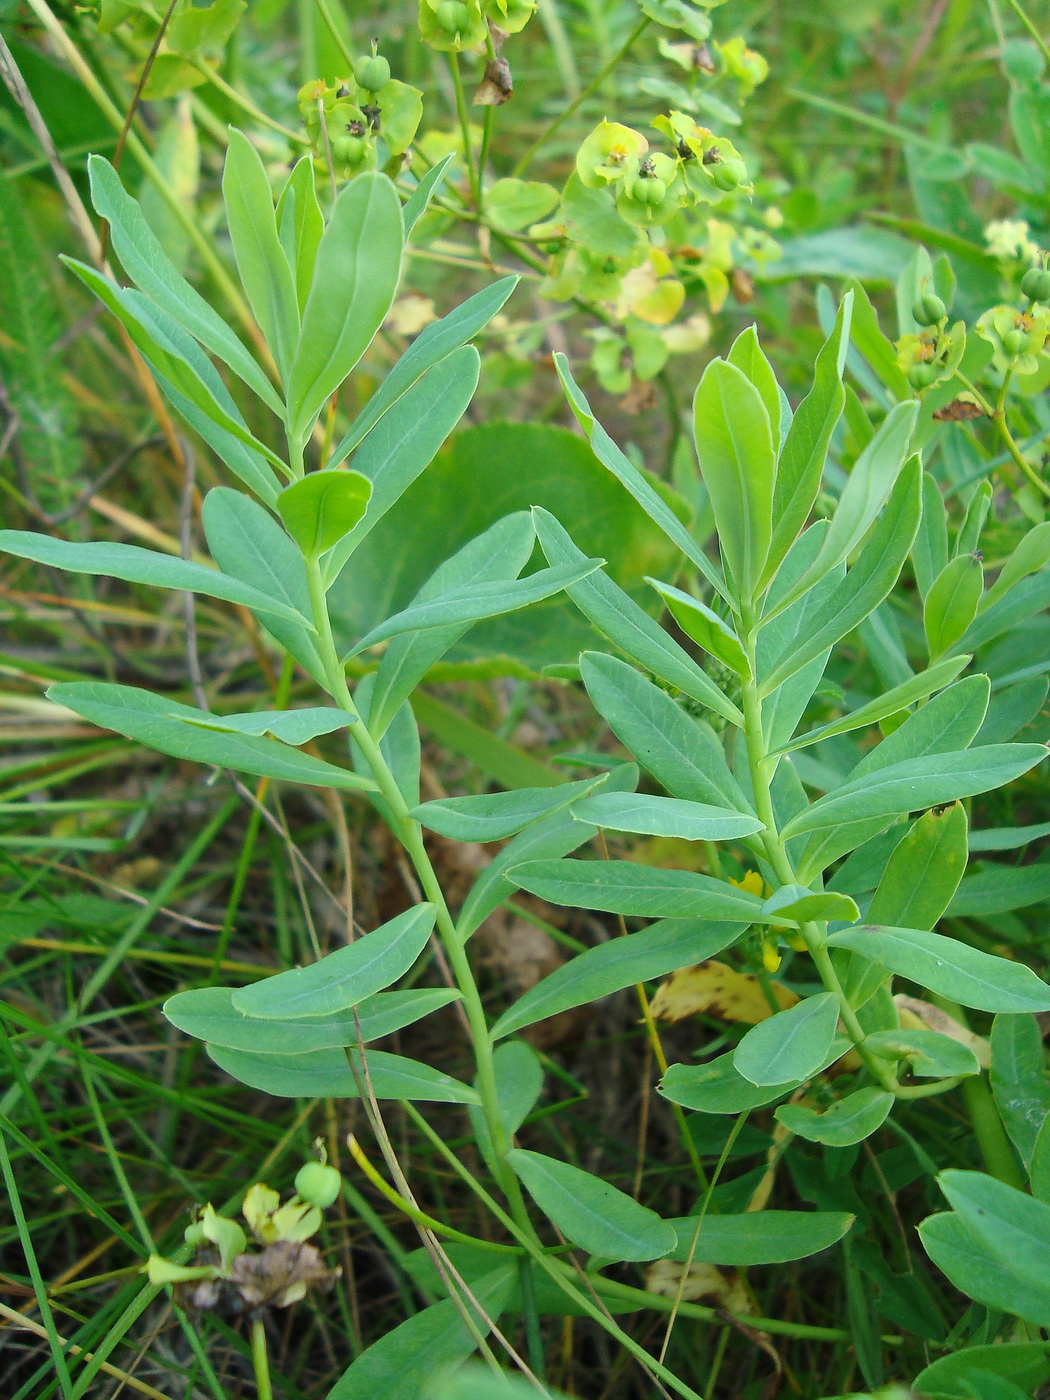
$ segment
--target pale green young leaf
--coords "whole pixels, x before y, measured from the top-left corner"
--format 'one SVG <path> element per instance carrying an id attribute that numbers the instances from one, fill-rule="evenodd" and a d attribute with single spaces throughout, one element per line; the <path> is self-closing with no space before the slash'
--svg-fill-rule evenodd
<path id="1" fill-rule="evenodd" d="M 947 517 L 939 484 L 929 472 L 924 472 L 922 491 L 923 504 L 921 521 L 912 549 L 912 563 L 920 594 L 924 599 L 933 582 L 948 563 L 948 548 Z"/>
<path id="2" fill-rule="evenodd" d="M 424 173 L 404 205 L 403 212 L 406 240 L 421 215 L 425 213 L 444 180 L 450 166 L 456 157 L 451 153 Z"/>
<path id="3" fill-rule="evenodd" d="M 360 1056 L 358 1050 L 328 1049 L 281 1056 L 207 1045 L 209 1059 L 243 1084 L 278 1097 L 309 1099 L 356 1099 L 362 1097 L 363 1076 Z M 469 1104 L 478 1104 L 479 1097 L 475 1089 L 421 1062 L 369 1048 L 367 1052 L 368 1087 L 377 1099 Z"/>
<path id="4" fill-rule="evenodd" d="M 865 1140 L 881 1126 L 893 1105 L 894 1095 L 868 1085 L 848 1095 L 821 1112 L 800 1104 L 784 1104 L 775 1109 L 775 1117 L 788 1131 L 806 1139 L 835 1148 L 845 1148 Z"/>
<path id="5" fill-rule="evenodd" d="M 357 471 L 313 471 L 283 490 L 277 498 L 277 509 L 288 532 L 307 560 L 315 560 L 349 534 L 364 514 L 372 491 L 372 482 Z"/>
<path id="6" fill-rule="evenodd" d="M 925 809 L 1001 787 L 1029 770 L 1048 755 L 1043 745 L 1011 744 L 975 748 L 953 753 L 936 753 L 920 758 L 902 761 L 856 778 L 827 794 L 786 824 L 783 834 L 788 837 L 856 821 Z"/>
<path id="7" fill-rule="evenodd" d="M 814 891 L 802 886 L 792 884 L 783 886 L 764 902 L 761 912 L 762 919 L 773 923 L 796 924 L 814 921 L 841 921 L 854 922 L 860 919 L 860 912 L 852 898 L 832 891 Z"/>
<path id="8" fill-rule="evenodd" d="M 501 310 L 517 284 L 517 277 L 506 277 L 468 298 L 445 316 L 425 327 L 390 370 L 366 406 L 333 450 L 326 466 L 336 466 L 356 449 L 390 408 L 432 368 L 466 344 Z M 409 208 L 405 205 L 406 222 Z"/>
<path id="9" fill-rule="evenodd" d="M 779 452 L 783 436 L 781 421 L 782 409 L 780 390 L 774 371 L 760 345 L 756 326 L 752 324 L 741 331 L 734 341 L 726 357 L 727 362 L 739 369 L 757 390 L 764 406 L 770 424 L 772 441 L 775 453 Z"/>
<path id="10" fill-rule="evenodd" d="M 199 720 L 208 718 L 207 713 L 145 690 L 99 682 L 72 682 L 51 686 L 48 697 L 101 727 L 120 733 L 162 753 L 208 765 L 321 787 L 364 790 L 374 788 L 372 781 L 272 739 L 200 728 Z"/>
<path id="11" fill-rule="evenodd" d="M 950 651 L 964 634 L 976 615 L 983 590 L 983 569 L 979 556 L 972 554 L 958 555 L 949 562 L 934 581 L 925 597 L 923 618 L 929 654 L 933 659 Z"/>
<path id="12" fill-rule="evenodd" d="M 647 581 L 664 599 L 670 612 L 684 632 L 703 649 L 711 654 L 744 679 L 751 679 L 750 664 L 737 635 L 722 619 L 701 601 L 671 585 L 647 577 Z"/>
<path id="13" fill-rule="evenodd" d="M 729 770 L 719 741 L 708 725 L 691 717 L 665 693 L 626 663 L 603 654 L 587 652 L 580 659 L 581 673 L 591 700 L 617 736 L 644 767 L 676 797 L 720 807 L 728 807 L 752 815 L 745 796 Z"/>
<path id="14" fill-rule="evenodd" d="M 772 529 L 772 506 L 776 459 L 769 417 L 758 390 L 735 365 L 716 359 L 707 366 L 693 401 L 694 434 L 702 479 L 707 489 L 713 509 L 723 561 L 744 604 L 754 596 L 768 556 Z"/>
<path id="15" fill-rule="evenodd" d="M 554 355 L 555 366 L 571 408 L 600 462 L 611 471 L 668 537 L 699 570 L 704 577 L 726 602 L 733 602 L 725 579 L 668 505 L 619 448 L 595 417 L 585 397 L 573 378 L 566 357 L 559 352 Z"/>
<path id="16" fill-rule="evenodd" d="M 744 722 L 741 712 L 664 629 L 603 571 L 597 571 L 565 591 L 596 628 L 629 658 L 636 663 L 737 726 Z M 582 562 L 585 557 L 555 517 L 541 508 L 534 508 L 533 515 L 540 544 L 551 565 Z"/>
<path id="17" fill-rule="evenodd" d="M 948 908 L 966 868 L 967 856 L 967 814 L 959 801 L 947 807 L 925 812 L 909 829 L 894 849 L 867 912 L 868 923 L 932 930 Z"/>
<path id="18" fill-rule="evenodd" d="M 102 156 L 92 155 L 87 159 L 92 201 L 95 211 L 108 222 L 113 249 L 129 278 L 147 296 L 213 354 L 222 360 L 277 414 L 284 412 L 280 397 L 254 358 L 218 313 L 200 295 L 176 269 L 145 218 L 138 201 L 128 195 L 113 166 Z"/>
<path id="19" fill-rule="evenodd" d="M 848 343 L 853 301 L 852 293 L 847 292 L 839 307 L 833 330 L 818 355 L 815 366 L 813 387 L 796 411 L 783 444 L 777 468 L 773 502 L 773 533 L 769 556 L 762 580 L 763 587 L 773 577 L 808 518 L 819 488 L 831 435 L 841 415 L 845 399 L 842 383 L 842 371 Z"/>
<path id="20" fill-rule="evenodd" d="M 305 619 L 288 603 L 236 578 L 201 564 L 131 545 L 109 541 L 77 543 L 27 531 L 0 530 L 0 549 L 15 556 L 76 573 L 105 576 L 158 587 L 190 591 L 249 607 L 259 612 L 308 625 Z"/>
<path id="21" fill-rule="evenodd" d="M 581 565 L 557 566 L 541 570 L 522 579 L 470 583 L 453 589 L 438 598 L 413 604 L 374 627 L 351 649 L 349 655 L 354 656 L 379 642 L 406 633 L 467 623 L 512 612 L 552 596 L 601 567 L 603 560 L 588 559 Z"/>
<path id="22" fill-rule="evenodd" d="M 676 1236 L 673 1228 L 653 1212 L 602 1179 L 569 1164 L 536 1152 L 514 1149 L 506 1154 L 506 1160 L 539 1207 L 568 1239 L 593 1254 L 618 1261 L 645 1261 L 666 1256 L 675 1245 Z"/>
<path id="23" fill-rule="evenodd" d="M 279 197 L 276 208 L 276 220 L 278 236 L 293 274 L 299 311 L 304 310 L 313 283 L 318 248 L 324 229 L 324 220 L 316 193 L 313 159 L 305 155 L 297 161 Z"/>
<path id="24" fill-rule="evenodd" d="M 837 1243 L 852 1227 L 855 1217 L 843 1211 L 787 1211 L 774 1209 L 730 1215 L 705 1214 L 697 1231 L 697 1217 L 688 1216 L 668 1221 L 678 1235 L 678 1244 L 668 1257 L 678 1262 L 710 1263 L 722 1266 L 742 1268 L 787 1262 L 808 1257 Z"/>
<path id="25" fill-rule="evenodd" d="M 419 1020 L 460 998 L 459 992 L 439 987 L 377 993 L 356 1005 L 356 1015 L 346 1010 L 318 1017 L 261 1018 L 246 1015 L 233 1006 L 234 988 L 215 986 L 179 992 L 161 1006 L 165 1017 L 182 1032 L 208 1044 L 262 1054 L 293 1055 L 315 1050 L 357 1045 L 359 1034 L 363 1043 L 380 1039 Z"/>
<path id="26" fill-rule="evenodd" d="M 753 834 L 764 828 L 758 818 L 732 809 L 674 798 L 634 793 L 602 792 L 575 802 L 572 811 L 577 818 L 606 829 L 689 840 L 729 840 Z"/>
<path id="27" fill-rule="evenodd" d="M 733 1063 L 739 1073 L 756 1085 L 771 1086 L 791 1081 L 802 1081 L 815 1074 L 824 1062 L 834 1043 L 839 1010 L 837 998 L 831 992 L 813 995 L 753 1026 L 744 1036 L 733 1053 Z"/>
<path id="28" fill-rule="evenodd" d="M 1050 521 L 1045 521 L 1029 529 L 1001 569 L 994 583 L 986 592 L 979 605 L 979 611 L 982 612 L 1000 599 L 1024 578 L 1044 568 L 1050 561 Z"/>
<path id="29" fill-rule="evenodd" d="M 665 920 L 637 933 L 613 939 L 576 956 L 525 992 L 497 1021 L 491 1033 L 495 1040 L 567 1010 L 590 1003 L 635 984 L 645 982 L 714 956 L 735 941 L 744 930 L 720 924 L 713 929 L 697 919 Z"/>
<path id="30" fill-rule="evenodd" d="M 514 791 L 436 799 L 412 808 L 409 814 L 427 828 L 452 840 L 483 842 L 500 840 L 513 835 L 532 823 L 570 805 L 581 797 L 585 797 L 607 779 L 602 777 L 548 787 L 518 789 Z"/>
<path id="31" fill-rule="evenodd" d="M 507 875 L 514 884 L 555 904 L 616 913 L 654 917 L 694 917 L 717 922 L 748 922 L 757 918 L 763 902 L 745 890 L 694 872 L 643 866 L 629 861 L 568 860 L 538 860 L 511 868 Z"/>
<path id="32" fill-rule="evenodd" d="M 436 910 L 432 904 L 422 902 L 382 926 L 310 964 L 281 973 L 235 991 L 232 998 L 234 1009 L 248 1016 L 285 1020 L 292 1016 L 319 1017 L 346 1010 L 387 987 L 407 972 L 425 947 L 434 925 Z"/>
<path id="33" fill-rule="evenodd" d="M 401 204 L 391 180 L 381 173 L 366 171 L 344 186 L 335 202 L 318 249 L 313 285 L 302 318 L 302 331 L 295 359 L 288 377 L 289 430 L 294 439 L 304 442 L 320 409 L 355 367 L 384 320 L 395 297 L 401 271 L 404 237 Z"/>
<path id="34" fill-rule="evenodd" d="M 831 946 L 848 948 L 865 956 L 888 971 L 908 979 L 937 994 L 979 1010 L 1009 1013 L 1050 1010 L 1050 987 L 1026 965 L 988 954 L 955 940 L 924 930 L 867 925 L 832 935 L 828 941 Z"/>
<path id="35" fill-rule="evenodd" d="M 907 400 L 912 392 L 905 375 L 897 363 L 895 346 L 880 329 L 877 314 L 863 285 L 857 279 L 850 279 L 847 290 L 855 296 L 851 326 L 851 340 L 881 382 L 897 400 Z"/>
<path id="36" fill-rule="evenodd" d="M 300 317 L 293 274 L 278 235 L 274 204 L 268 176 L 257 152 L 242 131 L 231 127 L 222 183 L 229 232 L 241 281 L 253 312 L 278 365 L 286 387 L 300 332 Z"/>

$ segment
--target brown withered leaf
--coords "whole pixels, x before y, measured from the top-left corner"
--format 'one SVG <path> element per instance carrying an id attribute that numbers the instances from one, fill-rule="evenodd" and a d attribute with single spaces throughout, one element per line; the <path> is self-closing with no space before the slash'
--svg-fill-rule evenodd
<path id="1" fill-rule="evenodd" d="M 329 1269 L 315 1246 L 303 1242 L 278 1241 L 256 1254 L 244 1253 L 236 1258 L 230 1271 L 230 1284 L 237 1290 L 247 1310 L 256 1310 L 263 1307 L 285 1308 L 302 1299 L 310 1288 L 329 1291 L 341 1274 L 341 1268 Z"/>
<path id="2" fill-rule="evenodd" d="M 984 416 L 983 411 L 976 403 L 959 397 L 933 412 L 932 416 L 935 421 L 958 422 L 965 422 Z"/>
<path id="3" fill-rule="evenodd" d="M 512 73 L 507 59 L 498 55 L 487 62 L 483 79 L 472 99 L 472 106 L 498 106 L 504 104 L 513 96 L 514 90 Z"/>
<path id="4" fill-rule="evenodd" d="M 677 971 L 661 985 L 651 1003 L 651 1012 L 655 1018 L 674 1023 L 693 1015 L 705 1013 L 727 1021 L 754 1025 L 768 1018 L 772 1013 L 757 978 L 750 974 L 744 974 L 717 960 L 709 959 L 703 963 Z M 798 1003 L 798 996 L 782 984 L 772 982 L 774 997 L 783 1010 Z"/>

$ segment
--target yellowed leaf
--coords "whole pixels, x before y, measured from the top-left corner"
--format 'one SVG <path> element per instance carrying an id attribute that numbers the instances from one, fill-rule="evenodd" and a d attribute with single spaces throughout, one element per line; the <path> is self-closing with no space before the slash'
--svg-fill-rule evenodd
<path id="1" fill-rule="evenodd" d="M 724 963 L 712 959 L 676 972 L 662 984 L 652 1001 L 651 1008 L 654 1017 L 671 1022 L 677 1022 L 689 1016 L 704 1013 L 729 1021 L 754 1025 L 769 1017 L 772 1012 L 756 976 L 739 972 Z M 781 1009 L 786 1009 L 798 1003 L 798 996 L 782 984 L 770 982 L 774 997 Z"/>
<path id="2" fill-rule="evenodd" d="M 663 1259 L 652 1264 L 646 1272 L 646 1286 L 649 1291 L 658 1295 L 692 1302 L 704 1300 L 736 1313 L 745 1313 L 753 1311 L 749 1297 L 739 1277 L 727 1275 L 711 1263 L 693 1262 L 686 1271 L 685 1264 Z"/>

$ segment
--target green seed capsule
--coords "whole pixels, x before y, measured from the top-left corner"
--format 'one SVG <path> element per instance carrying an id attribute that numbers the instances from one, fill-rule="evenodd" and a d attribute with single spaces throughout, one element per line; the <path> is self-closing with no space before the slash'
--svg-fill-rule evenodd
<path id="1" fill-rule="evenodd" d="M 438 23 L 445 32 L 452 35 L 462 32 L 467 26 L 469 22 L 469 11 L 467 5 L 460 0 L 442 0 L 435 12 Z"/>
<path id="2" fill-rule="evenodd" d="M 1017 327 L 1006 332 L 1003 337 L 1003 347 L 1010 356 L 1017 356 L 1023 354 L 1028 349 L 1029 341 L 1028 335 L 1022 330 Z"/>
<path id="3" fill-rule="evenodd" d="M 736 168 L 737 162 L 731 161 L 722 161 L 709 167 L 714 181 L 718 188 L 726 192 L 736 189 L 741 182 L 741 178 Z"/>
<path id="4" fill-rule="evenodd" d="M 354 65 L 354 76 L 358 84 L 370 92 L 378 92 L 390 79 L 391 74 L 389 62 L 378 54 L 357 59 Z"/>
<path id="5" fill-rule="evenodd" d="M 199 1221 L 194 1221 L 185 1228 L 184 1235 L 184 1239 L 186 1244 L 194 1248 L 199 1248 L 203 1246 L 208 1242 L 202 1226 Z"/>
<path id="6" fill-rule="evenodd" d="M 934 365 L 920 361 L 912 365 L 907 372 L 908 383 L 914 388 L 921 389 L 927 388 L 935 382 L 938 373 Z"/>
<path id="7" fill-rule="evenodd" d="M 1050 301 L 1050 271 L 1040 268 L 1031 268 L 1025 273 L 1021 283 L 1021 290 L 1023 294 L 1033 300 L 1045 303 Z"/>
<path id="8" fill-rule="evenodd" d="M 656 176 L 640 176 L 634 181 L 630 191 L 631 197 L 635 202 L 655 207 L 663 203 L 666 195 L 666 183 Z"/>
<path id="9" fill-rule="evenodd" d="M 917 297 L 912 306 L 912 316 L 919 325 L 926 326 L 936 325 L 947 316 L 947 309 L 943 300 L 934 293 L 926 292 Z"/>
<path id="10" fill-rule="evenodd" d="M 320 1209 L 325 1209 L 332 1205 L 339 1195 L 341 1188 L 341 1176 L 336 1168 L 316 1162 L 308 1162 L 300 1169 L 295 1178 L 295 1189 L 301 1200 Z"/>

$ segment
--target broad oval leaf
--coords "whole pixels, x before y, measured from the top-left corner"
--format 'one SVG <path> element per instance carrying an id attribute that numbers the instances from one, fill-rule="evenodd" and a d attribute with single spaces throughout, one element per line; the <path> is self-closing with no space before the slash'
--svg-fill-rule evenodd
<path id="1" fill-rule="evenodd" d="M 821 993 L 806 998 L 790 1008 L 776 1014 L 752 1027 L 738 1044 L 733 1054 L 733 1064 L 742 1075 L 756 1085 L 779 1085 L 789 1081 L 802 1081 L 815 1074 L 824 1062 L 834 1043 L 839 1011 L 838 999 L 832 993 Z"/>
<path id="2" fill-rule="evenodd" d="M 217 1046 L 263 1054 L 294 1055 L 315 1050 L 357 1045 L 359 1031 L 362 1042 L 380 1039 L 459 999 L 459 992 L 439 987 L 377 993 L 357 1005 L 357 1016 L 343 1011 L 320 1017 L 279 1019 L 248 1016 L 233 1007 L 234 989 L 227 987 L 205 987 L 175 994 L 161 1008 L 168 1020 L 184 1033 Z"/>
<path id="3" fill-rule="evenodd" d="M 512 882 L 551 903 L 615 913 L 661 917 L 691 917 L 730 922 L 751 922 L 758 916 L 762 901 L 745 890 L 694 872 L 646 867 L 630 861 L 559 860 L 530 862 L 513 868 L 507 873 Z"/>
<path id="4" fill-rule="evenodd" d="M 0 530 L 0 549 L 18 557 L 73 572 L 118 578 L 130 582 L 189 591 L 243 605 L 261 613 L 295 621 L 309 628 L 312 624 L 288 603 L 236 578 L 192 561 L 117 542 L 71 542 L 27 531 Z"/>
<path id="5" fill-rule="evenodd" d="M 355 471 L 335 470 L 311 473 L 284 489 L 277 498 L 277 509 L 288 532 L 307 559 L 313 560 L 329 550 L 353 529 L 364 514 L 372 491 L 372 485 L 368 478 Z"/>
<path id="6" fill-rule="evenodd" d="M 495 1040 L 559 1013 L 709 958 L 736 940 L 744 930 L 722 925 L 710 930 L 701 921 L 669 919 L 637 933 L 609 941 L 576 956 L 528 990 L 498 1019 L 491 1033 Z"/>
<path id="7" fill-rule="evenodd" d="M 1046 1290 L 1046 1248 L 1050 1233 L 1050 1206 L 1035 1198 L 984 1173 L 971 1171 L 946 1170 L 939 1175 L 938 1182 L 954 1211 L 987 1251 L 1027 1285 Z"/>
<path id="8" fill-rule="evenodd" d="M 912 1074 L 918 1077 L 941 1078 L 979 1074 L 981 1066 L 973 1049 L 952 1036 L 928 1029 L 901 1028 L 870 1033 L 864 1042 L 867 1049 L 878 1055 L 906 1061 Z"/>
<path id="9" fill-rule="evenodd" d="M 210 728 L 208 713 L 141 689 L 99 682 L 74 682 L 55 685 L 48 690 L 48 697 L 103 728 L 113 730 L 160 752 L 199 763 L 315 786 L 374 791 L 373 781 L 275 740 Z"/>
<path id="10" fill-rule="evenodd" d="M 361 1062 L 358 1050 L 317 1050 L 290 1056 L 261 1054 L 209 1045 L 206 1049 L 213 1062 L 242 1083 L 278 1097 L 297 1098 L 361 1098 Z M 475 1105 L 480 1103 L 480 1096 L 473 1088 L 420 1062 L 382 1051 L 370 1050 L 365 1055 L 371 1091 L 377 1099 L 441 1102 Z"/>
<path id="11" fill-rule="evenodd" d="M 1038 1326 L 1050 1326 L 1050 1287 L 1043 1283 L 1024 1279 L 988 1248 L 963 1219 L 954 1212 L 943 1212 L 929 1217 L 919 1226 L 918 1232 L 925 1250 L 934 1263 L 959 1290 L 976 1301 L 1006 1314 L 1018 1315 Z"/>
<path id="12" fill-rule="evenodd" d="M 573 815 L 598 827 L 621 831 L 691 840 L 727 840 L 752 834 L 764 829 L 758 818 L 738 811 L 680 799 L 635 793 L 601 792 L 576 801 L 573 806 Z"/>
<path id="13" fill-rule="evenodd" d="M 801 1081 L 795 1080 L 773 1085 L 758 1085 L 743 1077 L 734 1065 L 734 1052 L 729 1051 L 706 1063 L 698 1065 L 674 1064 L 668 1068 L 658 1088 L 666 1098 L 694 1111 L 715 1114 L 734 1114 L 770 1103 L 799 1087 Z M 834 1039 L 824 1061 L 814 1073 L 819 1072 L 842 1057 L 851 1046 L 846 1037 L 838 1035 Z"/>
<path id="14" fill-rule="evenodd" d="M 234 1008 L 247 1015 L 284 1020 L 291 1016 L 322 1016 L 347 1009 L 389 986 L 411 968 L 425 946 L 434 924 L 436 906 L 425 903 L 413 907 L 370 933 L 308 965 L 288 971 L 236 991 L 232 999 Z"/>
<path id="15" fill-rule="evenodd" d="M 567 1238 L 593 1254 L 616 1261 L 647 1261 L 665 1256 L 675 1247 L 676 1237 L 674 1229 L 656 1214 L 607 1182 L 579 1168 L 536 1152 L 514 1149 L 507 1153 L 505 1159 L 540 1208 Z"/>
<path id="16" fill-rule="evenodd" d="M 761 912 L 761 919 L 776 923 L 796 924 L 813 921 L 841 921 L 856 922 L 860 917 L 860 912 L 854 900 L 848 896 L 830 891 L 816 891 L 797 885 L 787 885 L 778 890 L 764 902 Z"/>
<path id="17" fill-rule="evenodd" d="M 865 1140 L 881 1126 L 893 1106 L 895 1096 L 874 1086 L 866 1086 L 837 1101 L 822 1112 L 801 1104 L 786 1104 L 776 1108 L 775 1117 L 784 1127 L 798 1136 L 836 1148 L 844 1148 Z"/>
<path id="18" fill-rule="evenodd" d="M 913 1383 L 913 1388 L 922 1396 L 935 1397 L 939 1400 L 971 1400 L 972 1392 L 967 1382 L 968 1373 L 976 1370 L 990 1372 L 1019 1386 L 1026 1394 L 1034 1393 L 1050 1374 L 1050 1356 L 1043 1342 L 1000 1343 L 960 1348 L 940 1358 L 920 1372 Z"/>
<path id="19" fill-rule="evenodd" d="M 832 1246 L 852 1228 L 855 1217 L 847 1212 L 763 1210 L 739 1215 L 705 1215 L 697 1232 L 697 1218 L 688 1216 L 667 1221 L 677 1233 L 678 1242 L 668 1257 L 678 1262 L 691 1261 L 725 1266 L 746 1267 L 787 1262 L 808 1257 Z"/>
<path id="20" fill-rule="evenodd" d="M 1024 964 L 987 954 L 951 938 L 923 930 L 865 925 L 830 936 L 829 945 L 848 948 L 937 994 L 976 1009 L 994 1012 L 1036 1012 L 1050 1010 L 1050 987 Z"/>

